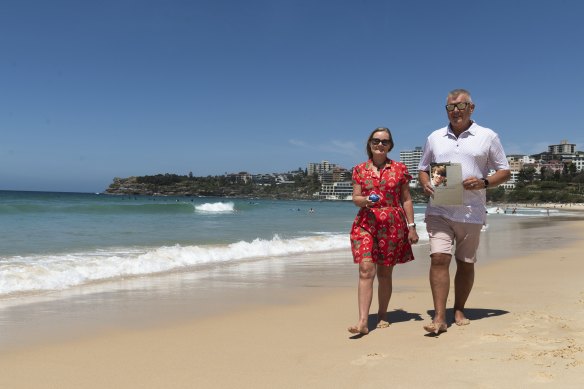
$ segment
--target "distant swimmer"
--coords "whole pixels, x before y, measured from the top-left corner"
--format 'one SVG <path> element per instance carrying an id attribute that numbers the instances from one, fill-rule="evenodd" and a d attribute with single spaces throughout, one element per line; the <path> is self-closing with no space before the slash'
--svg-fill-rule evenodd
<path id="1" fill-rule="evenodd" d="M 314 213 L 315 212 L 313 208 L 310 208 L 309 211 L 309 213 Z"/>

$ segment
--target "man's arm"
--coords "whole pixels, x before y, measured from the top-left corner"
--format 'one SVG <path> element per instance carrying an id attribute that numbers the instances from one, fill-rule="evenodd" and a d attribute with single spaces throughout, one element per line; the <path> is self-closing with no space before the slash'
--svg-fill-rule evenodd
<path id="1" fill-rule="evenodd" d="M 430 176 L 428 171 L 424 171 L 420 170 L 419 172 L 418 179 L 421 187 L 426 195 L 430 196 L 433 195 L 434 191 L 430 181 Z"/>

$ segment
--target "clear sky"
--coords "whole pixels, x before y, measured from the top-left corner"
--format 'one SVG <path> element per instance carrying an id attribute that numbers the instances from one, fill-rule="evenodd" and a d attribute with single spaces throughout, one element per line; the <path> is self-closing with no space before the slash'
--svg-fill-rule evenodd
<path id="1" fill-rule="evenodd" d="M 584 114 L 584 2 L 578 0 L 504 1 L 276 0 L 0 0 L 0 189 L 101 192 L 117 177 L 170 173 L 203 176 L 235 172 L 264 173 L 290 171 L 324 159 L 348 168 L 366 159 L 364 143 L 371 129 L 384 125 L 392 130 L 396 145 L 390 156 L 398 160 L 400 151 L 423 145 L 428 133 L 447 124 L 444 106 L 447 91 L 462 87 L 471 90 L 476 107 L 473 119 L 499 133 L 507 154 L 541 152 L 565 139 L 584 151 L 584 129 L 579 116 Z"/>

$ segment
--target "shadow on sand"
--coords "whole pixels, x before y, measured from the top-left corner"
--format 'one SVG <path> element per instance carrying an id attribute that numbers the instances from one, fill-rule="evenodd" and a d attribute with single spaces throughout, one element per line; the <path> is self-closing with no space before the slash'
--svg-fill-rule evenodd
<path id="1" fill-rule="evenodd" d="M 475 321 L 492 317 L 503 315 L 509 313 L 508 311 L 496 309 L 480 308 L 465 308 L 464 312 L 466 317 L 471 321 Z M 447 327 L 450 328 L 454 323 L 454 311 L 451 307 L 446 310 L 446 315 Z M 430 317 L 434 318 L 435 310 L 428 310 L 427 312 Z M 431 337 L 436 337 L 440 334 L 429 333 L 424 336 Z"/>
<path id="2" fill-rule="evenodd" d="M 465 315 L 471 322 L 497 316 L 503 315 L 509 313 L 508 311 L 496 309 L 480 308 L 465 308 Z M 388 321 L 393 324 L 403 322 L 412 321 L 424 321 L 420 313 L 411 313 L 404 310 L 396 310 L 388 312 Z M 378 319 L 377 314 L 370 314 L 368 317 L 368 326 L 369 332 L 376 330 L 377 320 Z M 454 310 L 450 307 L 446 312 L 448 327 L 452 327 L 454 320 Z M 364 336 L 363 334 L 357 334 L 350 337 L 350 339 L 358 339 Z M 434 317 L 435 310 L 428 310 L 427 312 L 430 317 Z M 431 337 L 436 337 L 440 334 L 428 333 L 424 336 Z"/>
<path id="3" fill-rule="evenodd" d="M 396 309 L 396 310 L 388 312 L 387 317 L 389 323 L 393 324 L 402 322 L 413 321 L 422 321 L 423 319 L 420 313 L 411 313 L 400 309 Z M 368 317 L 368 325 L 369 333 L 377 329 L 378 318 L 377 314 L 370 314 Z M 350 337 L 350 339 L 358 339 L 366 335 L 362 334 L 357 334 Z"/>

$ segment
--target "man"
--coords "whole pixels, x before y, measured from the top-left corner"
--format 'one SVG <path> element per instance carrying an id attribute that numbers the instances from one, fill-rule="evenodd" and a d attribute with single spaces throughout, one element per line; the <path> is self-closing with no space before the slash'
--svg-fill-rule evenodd
<path id="1" fill-rule="evenodd" d="M 446 111 L 450 122 L 448 126 L 434 131 L 427 139 L 419 166 L 419 181 L 426 195 L 431 196 L 434 192 L 429 173 L 431 163 L 460 163 L 462 168 L 463 204 L 445 206 L 433 205 L 431 199 L 426 210 L 426 225 L 429 236 L 431 254 L 430 281 L 435 311 L 432 322 L 424 326 L 425 331 L 437 334 L 447 331 L 446 303 L 450 287 L 449 266 L 451 262 L 453 246 L 457 268 L 455 278 L 454 322 L 458 325 L 466 325 L 470 323 L 464 312 L 465 305 L 473 286 L 474 278 L 474 267 L 481 229 L 486 219 L 486 188 L 500 185 L 509 179 L 510 173 L 508 162 L 498 136 L 494 131 L 480 126 L 470 119 L 475 107 L 469 92 L 463 89 L 455 89 L 447 95 Z M 488 176 L 489 170 L 495 170 L 494 174 Z"/>

